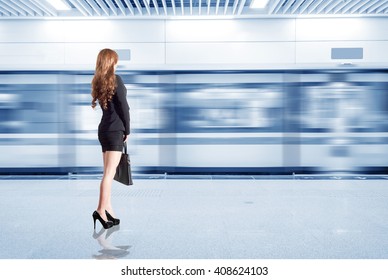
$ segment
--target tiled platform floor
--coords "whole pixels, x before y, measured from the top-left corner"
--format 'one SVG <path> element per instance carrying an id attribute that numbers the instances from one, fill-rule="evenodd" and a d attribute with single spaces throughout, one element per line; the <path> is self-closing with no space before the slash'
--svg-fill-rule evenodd
<path id="1" fill-rule="evenodd" d="M 388 180 L 383 179 L 369 180 L 358 179 L 336 180 L 314 180 L 276 179 L 234 178 L 213 180 L 208 178 L 196 179 L 179 178 L 175 180 L 138 178 L 133 186 L 127 187 L 114 182 L 112 197 L 115 212 L 121 220 L 121 226 L 102 231 L 100 223 L 94 233 L 91 213 L 96 209 L 99 187 L 99 178 L 70 176 L 54 177 L 6 177 L 0 177 L 0 217 L 1 221 L 0 240 L 0 259 L 52 259 L 129 258 L 141 259 L 220 258 L 262 258 L 266 259 L 277 258 L 295 259 L 328 258 L 388 258 Z"/>

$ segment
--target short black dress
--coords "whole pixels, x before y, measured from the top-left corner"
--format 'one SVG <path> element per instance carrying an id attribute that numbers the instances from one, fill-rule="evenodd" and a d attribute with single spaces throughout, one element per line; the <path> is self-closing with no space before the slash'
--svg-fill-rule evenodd
<path id="1" fill-rule="evenodd" d="M 126 98 L 127 92 L 126 88 L 120 76 L 116 75 L 116 80 L 117 86 L 114 94 L 111 101 L 108 102 L 107 109 L 102 109 L 103 113 L 98 129 L 98 138 L 100 143 L 102 147 L 102 152 L 109 151 L 123 151 L 123 143 L 124 135 L 130 135 L 130 121 L 129 106 Z"/>

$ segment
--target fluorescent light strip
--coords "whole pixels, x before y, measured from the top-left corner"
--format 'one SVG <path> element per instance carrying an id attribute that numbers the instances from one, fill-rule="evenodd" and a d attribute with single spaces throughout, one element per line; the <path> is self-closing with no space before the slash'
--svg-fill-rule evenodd
<path id="1" fill-rule="evenodd" d="M 71 10 L 71 8 L 65 1 L 61 0 L 46 0 L 46 2 L 47 2 L 57 10 L 59 11 L 64 10 Z"/>
<path id="2" fill-rule="evenodd" d="M 270 0 L 252 0 L 250 7 L 250 8 L 255 9 L 262 9 L 266 7 L 269 1 Z"/>

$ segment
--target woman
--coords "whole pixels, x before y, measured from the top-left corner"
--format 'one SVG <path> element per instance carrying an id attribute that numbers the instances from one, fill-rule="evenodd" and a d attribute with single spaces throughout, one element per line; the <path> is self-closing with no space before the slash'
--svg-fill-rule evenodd
<path id="1" fill-rule="evenodd" d="M 92 83 L 92 107 L 95 108 L 98 102 L 102 109 L 103 113 L 98 129 L 98 138 L 102 147 L 104 171 L 100 186 L 100 193 L 98 207 L 93 213 L 94 229 L 97 218 L 105 229 L 120 224 L 120 220 L 115 218 L 111 203 L 111 188 L 116 169 L 119 163 L 121 156 L 124 142 L 126 142 L 130 132 L 130 124 L 129 107 L 126 98 L 126 89 L 121 78 L 115 72 L 118 60 L 118 56 L 116 52 L 110 49 L 102 49 L 98 55 L 96 65 L 95 74 Z"/>

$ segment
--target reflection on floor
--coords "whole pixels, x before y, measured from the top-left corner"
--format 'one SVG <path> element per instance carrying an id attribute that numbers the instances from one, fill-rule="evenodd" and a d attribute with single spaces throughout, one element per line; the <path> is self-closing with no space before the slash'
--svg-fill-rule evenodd
<path id="1" fill-rule="evenodd" d="M 115 182 L 112 191 L 112 199 L 116 214 L 122 220 L 120 225 L 104 231 L 97 221 L 97 229 L 93 230 L 92 212 L 96 209 L 99 189 L 99 176 L 60 176 L 0 176 L 0 214 L 1 222 L 0 259 L 46 259 L 131 258 L 138 259 L 179 258 L 220 259 L 292 258 L 388 258 L 388 182 L 385 177 L 345 176 L 318 177 L 310 176 L 285 178 L 245 176 L 233 177 L 208 177 L 172 176 L 166 179 L 163 175 L 135 177 L 135 185 L 128 187 Z"/>

